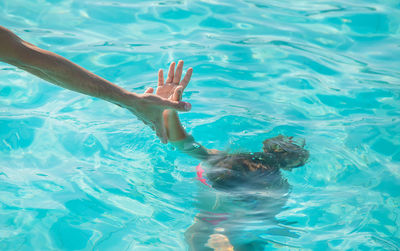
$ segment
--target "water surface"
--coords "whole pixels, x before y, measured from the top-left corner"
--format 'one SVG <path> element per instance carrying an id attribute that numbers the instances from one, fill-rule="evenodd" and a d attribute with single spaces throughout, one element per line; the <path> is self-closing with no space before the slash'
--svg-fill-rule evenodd
<path id="1" fill-rule="evenodd" d="M 284 174 L 292 187 L 285 208 L 274 217 L 280 224 L 260 221 L 259 227 L 279 229 L 274 232 L 248 228 L 243 234 L 267 240 L 266 249 L 361 250 L 381 249 L 396 250 L 400 248 L 400 73 L 399 69 L 400 5 L 398 1 L 259 1 L 255 0 L 205 1 L 51 0 L 2 0 L 0 4 L 0 23 L 31 43 L 55 52 L 131 91 L 142 92 L 149 86 L 155 86 L 158 68 L 166 68 L 172 60 L 184 59 L 186 65 L 194 68 L 193 78 L 183 97 L 194 105 L 191 113 L 181 114 L 183 122 L 196 139 L 209 148 L 254 151 L 260 150 L 262 140 L 281 134 L 305 138 L 312 157 L 306 166 Z M 126 111 L 112 104 L 58 88 L 9 65 L 0 65 L 0 249 L 6 250 L 187 250 L 184 233 L 201 209 L 201 193 L 214 196 L 216 192 L 200 184 L 195 178 L 194 168 L 198 162 L 160 143 L 151 131 Z M 292 235 L 282 233 L 289 228 Z"/>

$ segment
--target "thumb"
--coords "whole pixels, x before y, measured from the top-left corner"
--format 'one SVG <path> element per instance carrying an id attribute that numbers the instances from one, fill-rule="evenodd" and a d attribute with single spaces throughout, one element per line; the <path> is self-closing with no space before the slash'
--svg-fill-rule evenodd
<path id="1" fill-rule="evenodd" d="M 174 101 L 181 101 L 182 97 L 183 88 L 184 87 L 180 86 L 176 88 L 173 94 L 172 99 Z"/>
<path id="2" fill-rule="evenodd" d="M 165 109 L 172 109 L 178 111 L 186 112 L 191 110 L 191 104 L 187 102 L 178 101 L 174 101 L 168 100 L 168 102 L 164 102 L 163 107 Z"/>
<path id="3" fill-rule="evenodd" d="M 151 87 L 150 87 L 143 93 L 147 94 L 146 93 L 150 94 L 153 93 L 154 89 Z"/>

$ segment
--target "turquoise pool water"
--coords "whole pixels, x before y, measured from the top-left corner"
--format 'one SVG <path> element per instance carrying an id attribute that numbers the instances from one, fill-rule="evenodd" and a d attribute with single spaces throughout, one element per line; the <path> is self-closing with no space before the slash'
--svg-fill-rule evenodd
<path id="1" fill-rule="evenodd" d="M 184 59 L 186 65 L 195 68 L 192 80 L 183 98 L 193 104 L 192 112 L 181 115 L 183 122 L 198 141 L 210 148 L 255 151 L 260 150 L 262 140 L 281 134 L 305 138 L 311 155 L 310 160 L 305 166 L 284 174 L 291 186 L 285 207 L 267 219 L 251 218 L 245 206 L 226 204 L 224 209 L 212 213 L 240 214 L 243 227 L 238 235 L 249 240 L 265 241 L 265 250 L 400 250 L 400 2 L 395 0 L 369 1 L 317 1 L 205 0 L 201 1 L 57 0 L 1 0 L 0 5 L 0 23 L 32 43 L 62 55 L 103 77 L 129 90 L 142 93 L 147 86 L 155 86 L 158 68 L 166 68 L 172 60 Z M 128 112 L 112 104 L 58 88 L 6 64 L 0 64 L 0 250 L 184 250 L 188 248 L 184 235 L 196 216 L 217 196 L 226 196 L 201 184 L 195 178 L 196 161 L 159 142 L 151 131 Z"/>

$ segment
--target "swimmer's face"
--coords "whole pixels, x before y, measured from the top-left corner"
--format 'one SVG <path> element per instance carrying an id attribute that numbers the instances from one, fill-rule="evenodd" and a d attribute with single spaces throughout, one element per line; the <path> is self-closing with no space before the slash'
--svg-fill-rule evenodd
<path id="1" fill-rule="evenodd" d="M 299 167 L 304 165 L 308 159 L 309 155 L 308 151 L 304 149 L 304 144 L 300 145 L 293 143 L 292 137 L 288 137 L 281 135 L 265 140 L 263 143 L 263 149 L 265 153 L 270 153 L 277 157 L 280 168 L 287 170 L 291 170 L 292 168 Z"/>

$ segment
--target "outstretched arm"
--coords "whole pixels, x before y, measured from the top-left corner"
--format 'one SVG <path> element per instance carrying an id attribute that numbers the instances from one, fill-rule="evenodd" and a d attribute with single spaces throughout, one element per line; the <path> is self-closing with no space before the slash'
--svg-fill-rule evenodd
<path id="1" fill-rule="evenodd" d="M 165 128 L 163 125 L 162 112 L 167 108 L 182 111 L 188 111 L 191 107 L 189 103 L 169 100 L 156 95 L 151 94 L 150 89 L 144 94 L 138 94 L 130 92 L 96 75 L 66 59 L 54 53 L 39 48 L 23 40 L 6 28 L 0 26 L 0 61 L 6 62 L 31 73 L 47 81 L 67 89 L 106 100 L 116 104 L 129 110 L 140 119 L 151 127 L 156 130 L 158 136 L 165 142 L 167 138 Z"/>

